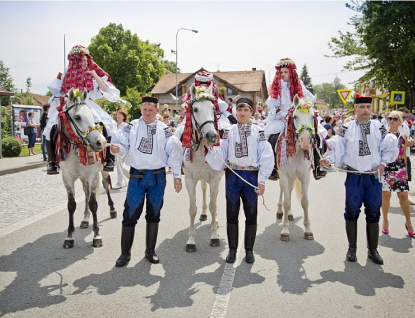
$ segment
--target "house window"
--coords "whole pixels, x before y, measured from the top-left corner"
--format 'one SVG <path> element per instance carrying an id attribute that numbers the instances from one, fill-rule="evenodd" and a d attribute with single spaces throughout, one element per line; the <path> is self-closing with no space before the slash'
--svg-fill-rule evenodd
<path id="1" fill-rule="evenodd" d="M 228 95 L 238 95 L 238 92 L 233 90 L 232 88 L 228 87 L 227 86 L 226 95 L 230 96 Z"/>

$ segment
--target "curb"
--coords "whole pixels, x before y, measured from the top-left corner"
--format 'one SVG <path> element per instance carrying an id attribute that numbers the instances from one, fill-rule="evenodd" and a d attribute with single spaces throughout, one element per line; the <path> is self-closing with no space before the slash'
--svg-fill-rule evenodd
<path id="1" fill-rule="evenodd" d="M 46 167 L 47 166 L 46 162 L 42 162 L 34 164 L 33 164 L 16 167 L 2 170 L 0 170 L 0 176 L 1 176 L 14 173 L 19 172 L 25 171 L 42 167 Z"/>

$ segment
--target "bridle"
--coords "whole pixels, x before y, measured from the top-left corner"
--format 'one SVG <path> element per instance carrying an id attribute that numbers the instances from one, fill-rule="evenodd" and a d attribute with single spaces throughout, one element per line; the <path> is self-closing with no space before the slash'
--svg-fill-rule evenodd
<path id="1" fill-rule="evenodd" d="M 199 124 L 194 115 L 193 108 L 193 104 L 203 100 L 195 100 L 190 103 L 190 112 L 194 123 L 195 129 L 198 133 L 199 137 L 201 134 L 202 138 L 198 138 L 196 135 L 196 139 L 194 143 L 193 141 L 193 145 L 192 147 L 194 151 L 197 151 L 199 149 L 201 142 L 203 138 L 202 128 L 207 124 L 211 123 L 212 124 L 215 126 L 215 121 L 213 120 L 207 120 L 205 121 L 201 124 Z"/>

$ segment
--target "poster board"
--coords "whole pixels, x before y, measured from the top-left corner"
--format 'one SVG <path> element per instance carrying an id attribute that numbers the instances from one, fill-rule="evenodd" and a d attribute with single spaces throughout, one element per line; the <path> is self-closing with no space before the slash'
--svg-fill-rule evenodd
<path id="1" fill-rule="evenodd" d="M 24 129 L 27 125 L 27 117 L 28 119 L 27 113 L 32 110 L 34 111 L 34 123 L 40 123 L 41 111 L 42 107 L 38 106 L 30 105 L 12 105 L 13 109 L 13 113 L 14 119 L 13 117 L 14 129 L 14 137 L 19 140 L 20 140 L 24 143 L 28 143 L 28 136 L 24 134 Z M 36 128 L 36 142 L 41 142 L 41 133 L 40 128 Z"/>

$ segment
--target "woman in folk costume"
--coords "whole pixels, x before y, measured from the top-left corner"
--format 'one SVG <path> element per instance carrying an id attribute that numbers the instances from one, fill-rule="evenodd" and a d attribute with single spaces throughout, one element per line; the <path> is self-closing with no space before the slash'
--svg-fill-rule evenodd
<path id="1" fill-rule="evenodd" d="M 307 97 L 310 101 L 314 96 L 303 84 L 296 71 L 296 65 L 292 59 L 284 58 L 277 63 L 275 76 L 270 88 L 270 96 L 267 100 L 266 103 L 268 107 L 268 117 L 264 121 L 266 124 L 264 128 L 269 141 L 274 151 L 278 137 L 285 125 L 285 119 L 292 105 L 293 99 L 296 94 L 301 98 Z M 316 168 L 313 172 L 314 177 L 318 180 L 326 175 L 326 172 L 321 171 L 315 163 Z M 278 180 L 278 173 L 275 166 L 269 180 Z M 314 153 L 315 157 L 319 155 Z"/>
<path id="2" fill-rule="evenodd" d="M 48 88 L 53 95 L 53 98 L 48 116 L 49 120 L 43 134 L 46 138 L 46 142 L 48 155 L 48 163 L 47 174 L 57 174 L 54 142 L 57 132 L 56 125 L 58 122 L 58 107 L 61 103 L 59 97 L 64 97 L 71 88 L 75 88 L 82 92 L 87 88 L 88 96 L 85 102 L 94 112 L 95 116 L 95 121 L 103 124 L 104 128 L 104 134 L 109 142 L 113 133 L 117 129 L 117 125 L 114 119 L 105 111 L 100 106 L 92 101 L 104 97 L 109 101 L 114 102 L 119 100 L 124 102 L 120 97 L 120 92 L 112 83 L 110 75 L 97 65 L 89 54 L 88 49 L 80 45 L 76 45 L 70 51 L 68 55 L 69 65 L 62 81 L 60 75 L 52 83 L 48 85 Z M 107 152 L 106 164 L 104 170 L 109 171 L 113 171 L 114 163 L 114 159 L 108 150 Z"/>

